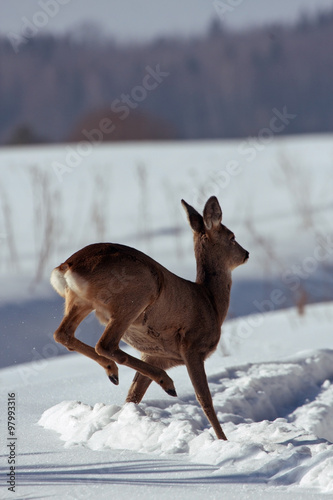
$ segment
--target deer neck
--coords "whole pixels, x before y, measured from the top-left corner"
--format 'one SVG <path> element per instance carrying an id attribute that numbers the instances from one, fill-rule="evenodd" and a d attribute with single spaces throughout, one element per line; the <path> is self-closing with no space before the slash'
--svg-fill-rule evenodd
<path id="1" fill-rule="evenodd" d="M 222 323 L 226 317 L 229 305 L 231 287 L 232 283 L 231 272 L 229 268 L 224 268 L 219 265 L 214 264 L 210 259 L 200 258 L 202 259 L 197 260 L 197 272 L 196 283 L 204 286 L 207 291 L 220 319 Z"/>

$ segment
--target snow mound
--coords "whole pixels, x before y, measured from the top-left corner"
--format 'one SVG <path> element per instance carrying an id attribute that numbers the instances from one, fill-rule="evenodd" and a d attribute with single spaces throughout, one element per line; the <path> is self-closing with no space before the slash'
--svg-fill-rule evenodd
<path id="1" fill-rule="evenodd" d="M 77 401 L 64 401 L 45 411 L 39 421 L 41 426 L 58 432 L 66 446 L 83 445 L 95 450 L 114 449 L 123 449 L 162 455 L 182 454 L 188 456 L 192 461 L 216 465 L 215 474 L 222 479 L 245 477 L 245 481 L 316 488 L 323 492 L 333 492 L 333 366 L 333 350 L 328 350 L 302 352 L 298 356 L 281 361 L 251 364 L 229 368 L 209 377 L 209 381 L 216 411 L 229 440 L 225 442 L 217 441 L 192 393 L 175 403 L 167 400 L 142 403 L 138 406 L 128 402 L 123 407 L 98 403 L 93 407 Z"/>

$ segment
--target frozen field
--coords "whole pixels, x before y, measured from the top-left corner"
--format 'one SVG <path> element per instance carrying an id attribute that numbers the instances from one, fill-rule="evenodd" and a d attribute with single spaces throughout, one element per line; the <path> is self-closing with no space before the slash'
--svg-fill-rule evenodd
<path id="1" fill-rule="evenodd" d="M 102 369 L 90 360 L 76 354 L 6 369 L 0 371 L 2 415 L 6 413 L 7 392 L 15 393 L 17 409 L 17 444 L 16 495 L 10 495 L 3 490 L 2 498 L 110 498 L 113 494 L 119 498 L 168 498 L 198 499 L 205 495 L 212 499 L 227 498 L 318 499 L 333 492 L 333 342 L 332 335 L 333 305 L 329 303 L 309 306 L 305 316 L 300 317 L 294 309 L 264 314 L 254 333 L 246 338 L 238 333 L 244 328 L 239 322 L 251 322 L 251 316 L 226 323 L 224 330 L 224 341 L 206 364 L 214 405 L 229 441 L 216 441 L 195 398 L 185 368 L 179 367 L 169 372 L 174 381 L 179 397 L 175 399 L 167 396 L 155 383 L 151 385 L 144 400 L 139 406 L 123 403 L 134 372 L 120 366 L 120 384 L 117 388 L 109 382 Z M 2 436 L 6 435 L 6 422 L 2 419 Z M 1 470 L 5 475 L 8 467 L 3 459 Z"/>
<path id="2" fill-rule="evenodd" d="M 251 252 L 249 263 L 234 271 L 229 317 L 289 307 L 306 301 L 313 302 L 333 299 L 332 174 L 332 136 L 276 137 L 270 144 L 260 144 L 255 138 L 242 141 L 211 141 L 176 143 L 133 143 L 96 145 L 87 156 L 79 156 L 77 145 L 11 148 L 3 148 L 0 153 L 0 313 L 3 320 L 3 348 L 0 353 L 0 367 L 30 361 L 66 352 L 50 340 L 61 318 L 62 302 L 48 283 L 51 270 L 79 248 L 91 242 L 110 241 L 136 246 L 176 273 L 188 279 L 196 279 L 191 232 L 180 204 L 182 198 L 200 210 L 211 193 L 218 196 L 224 215 L 224 223 L 234 231 L 240 244 Z M 81 334 L 90 342 L 95 341 L 102 329 L 93 322 L 81 327 Z M 45 351 L 45 338 L 54 345 Z M 272 291 L 281 290 L 277 300 Z"/>
<path id="3" fill-rule="evenodd" d="M 195 278 L 191 231 L 180 203 L 182 197 L 200 211 L 211 194 L 218 196 L 224 215 L 224 223 L 234 231 L 239 242 L 251 251 L 251 259 L 248 264 L 235 272 L 234 278 L 263 279 L 278 277 L 290 290 L 298 275 L 290 276 L 292 263 L 303 267 L 299 273 L 300 280 L 306 281 L 305 276 L 312 277 L 332 262 L 333 247 L 331 225 L 333 207 L 332 192 L 332 136 L 279 137 L 265 146 L 249 146 L 246 141 L 221 141 L 109 144 L 95 146 L 88 157 L 80 157 L 76 166 L 72 157 L 76 150 L 75 145 L 13 148 L 3 148 L 0 154 L 0 191 L 1 197 L 0 226 L 1 248 L 0 275 L 6 284 L 1 290 L 0 299 L 4 302 L 35 297 L 55 297 L 47 283 L 51 269 L 83 245 L 97 241 L 110 241 L 134 245 L 185 277 Z M 325 246 L 320 259 L 315 256 L 317 245 Z M 317 266 L 310 262 L 312 257 L 317 258 Z"/>
<path id="4" fill-rule="evenodd" d="M 264 146 L 254 139 L 241 141 L 102 145 L 94 147 L 89 155 L 78 157 L 75 145 L 15 149 L 3 148 L 0 153 L 0 306 L 2 343 L 0 366 L 15 365 L 0 370 L 1 415 L 7 415 L 8 394 L 14 394 L 16 409 L 16 493 L 7 490 L 8 459 L 10 448 L 1 448 L 1 498 L 120 498 L 176 498 L 307 499 L 333 495 L 333 308 L 332 157 L 332 136 L 327 136 L 279 138 Z M 224 325 L 220 346 L 206 364 L 214 405 L 229 441 L 217 442 L 201 412 L 184 366 L 170 371 L 179 397 L 170 398 L 153 383 L 141 405 L 123 404 L 134 372 L 120 366 L 120 386 L 112 386 L 100 366 L 74 353 L 52 359 L 65 351 L 53 342 L 52 333 L 62 318 L 62 303 L 47 282 L 51 270 L 81 246 L 96 241 L 110 241 L 136 246 L 184 278 L 196 279 L 191 233 L 179 202 L 182 197 L 200 211 L 210 194 L 218 196 L 223 212 L 223 222 L 234 231 L 240 244 L 250 251 L 250 262 L 234 271 L 229 321 Z M 90 316 L 77 335 L 94 345 L 102 329 Z M 1 418 L 2 444 L 9 438 L 6 418 Z"/>

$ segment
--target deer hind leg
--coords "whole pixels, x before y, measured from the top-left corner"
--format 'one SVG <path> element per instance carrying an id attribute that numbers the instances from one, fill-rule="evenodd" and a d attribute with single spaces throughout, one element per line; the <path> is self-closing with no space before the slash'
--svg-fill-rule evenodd
<path id="1" fill-rule="evenodd" d="M 206 416 L 213 428 L 219 440 L 220 439 L 227 440 L 227 439 L 218 420 L 214 409 L 211 395 L 208 384 L 204 366 L 204 358 L 197 353 L 192 351 L 184 352 L 184 360 L 192 383 L 195 390 L 196 397 Z"/>
<path id="2" fill-rule="evenodd" d="M 138 372 L 137 372 L 134 377 L 132 384 L 127 395 L 126 402 L 140 403 L 150 384 L 152 380 Z M 156 367 L 166 370 L 175 366 L 179 365 L 184 364 L 183 359 L 172 359 L 164 357 L 159 357 L 142 353 L 140 358 L 147 363 Z"/>
<path id="3" fill-rule="evenodd" d="M 141 309 L 134 314 L 133 311 L 125 316 L 123 314 L 120 319 L 114 318 L 111 319 L 97 344 L 95 348 L 97 353 L 100 355 L 113 360 L 117 363 L 127 366 L 137 371 L 142 375 L 151 379 L 161 386 L 163 390 L 172 396 L 177 396 L 173 382 L 164 370 L 145 361 L 136 358 L 119 349 L 119 343 L 122 337 L 129 327 L 139 315 L 145 307 Z M 143 391 L 144 386 L 143 381 L 140 381 L 140 391 Z"/>
<path id="4" fill-rule="evenodd" d="M 114 362 L 107 358 L 100 356 L 96 353 L 95 349 L 79 340 L 74 335 L 78 326 L 89 313 L 94 309 L 87 303 L 78 298 L 74 292 L 67 288 L 65 294 L 66 303 L 65 304 L 65 315 L 60 325 L 54 334 L 55 341 L 65 346 L 68 350 L 78 352 L 94 360 L 104 368 L 111 382 L 118 386 L 119 381 L 118 376 L 118 367 Z"/>
<path id="5" fill-rule="evenodd" d="M 138 372 L 136 372 L 132 383 L 126 398 L 126 402 L 132 402 L 136 404 L 139 404 L 151 383 L 153 381 L 149 377 L 145 376 Z"/>

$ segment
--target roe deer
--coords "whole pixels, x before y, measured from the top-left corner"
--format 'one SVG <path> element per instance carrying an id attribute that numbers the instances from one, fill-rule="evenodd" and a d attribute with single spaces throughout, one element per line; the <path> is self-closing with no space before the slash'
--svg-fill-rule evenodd
<path id="1" fill-rule="evenodd" d="M 172 396 L 177 396 L 173 382 L 165 370 L 175 366 L 185 364 L 195 390 L 196 397 L 219 439 L 226 439 L 214 409 L 204 368 L 204 360 L 216 349 L 221 333 L 221 327 L 228 310 L 231 285 L 231 271 L 248 260 L 249 253 L 236 242 L 233 232 L 221 224 L 222 212 L 217 198 L 213 196 L 206 203 L 202 216 L 182 199 L 194 237 L 194 248 L 197 266 L 197 275 L 195 283 L 176 276 L 154 260 L 138 250 L 120 244 L 102 243 L 92 244 L 78 251 L 51 272 L 51 283 L 57 292 L 65 298 L 65 312 L 63 320 L 54 335 L 55 340 L 70 349 L 79 352 L 93 359 L 103 367 L 112 382 L 118 386 L 118 369 L 116 363 L 125 365 L 137 370 L 126 398 L 127 402 L 139 403 L 153 380 Z M 98 320 L 107 326 L 94 349 L 73 336 L 79 323 L 94 309 Z M 118 347 L 121 339 L 141 352 L 141 360 L 128 354 Z"/>

